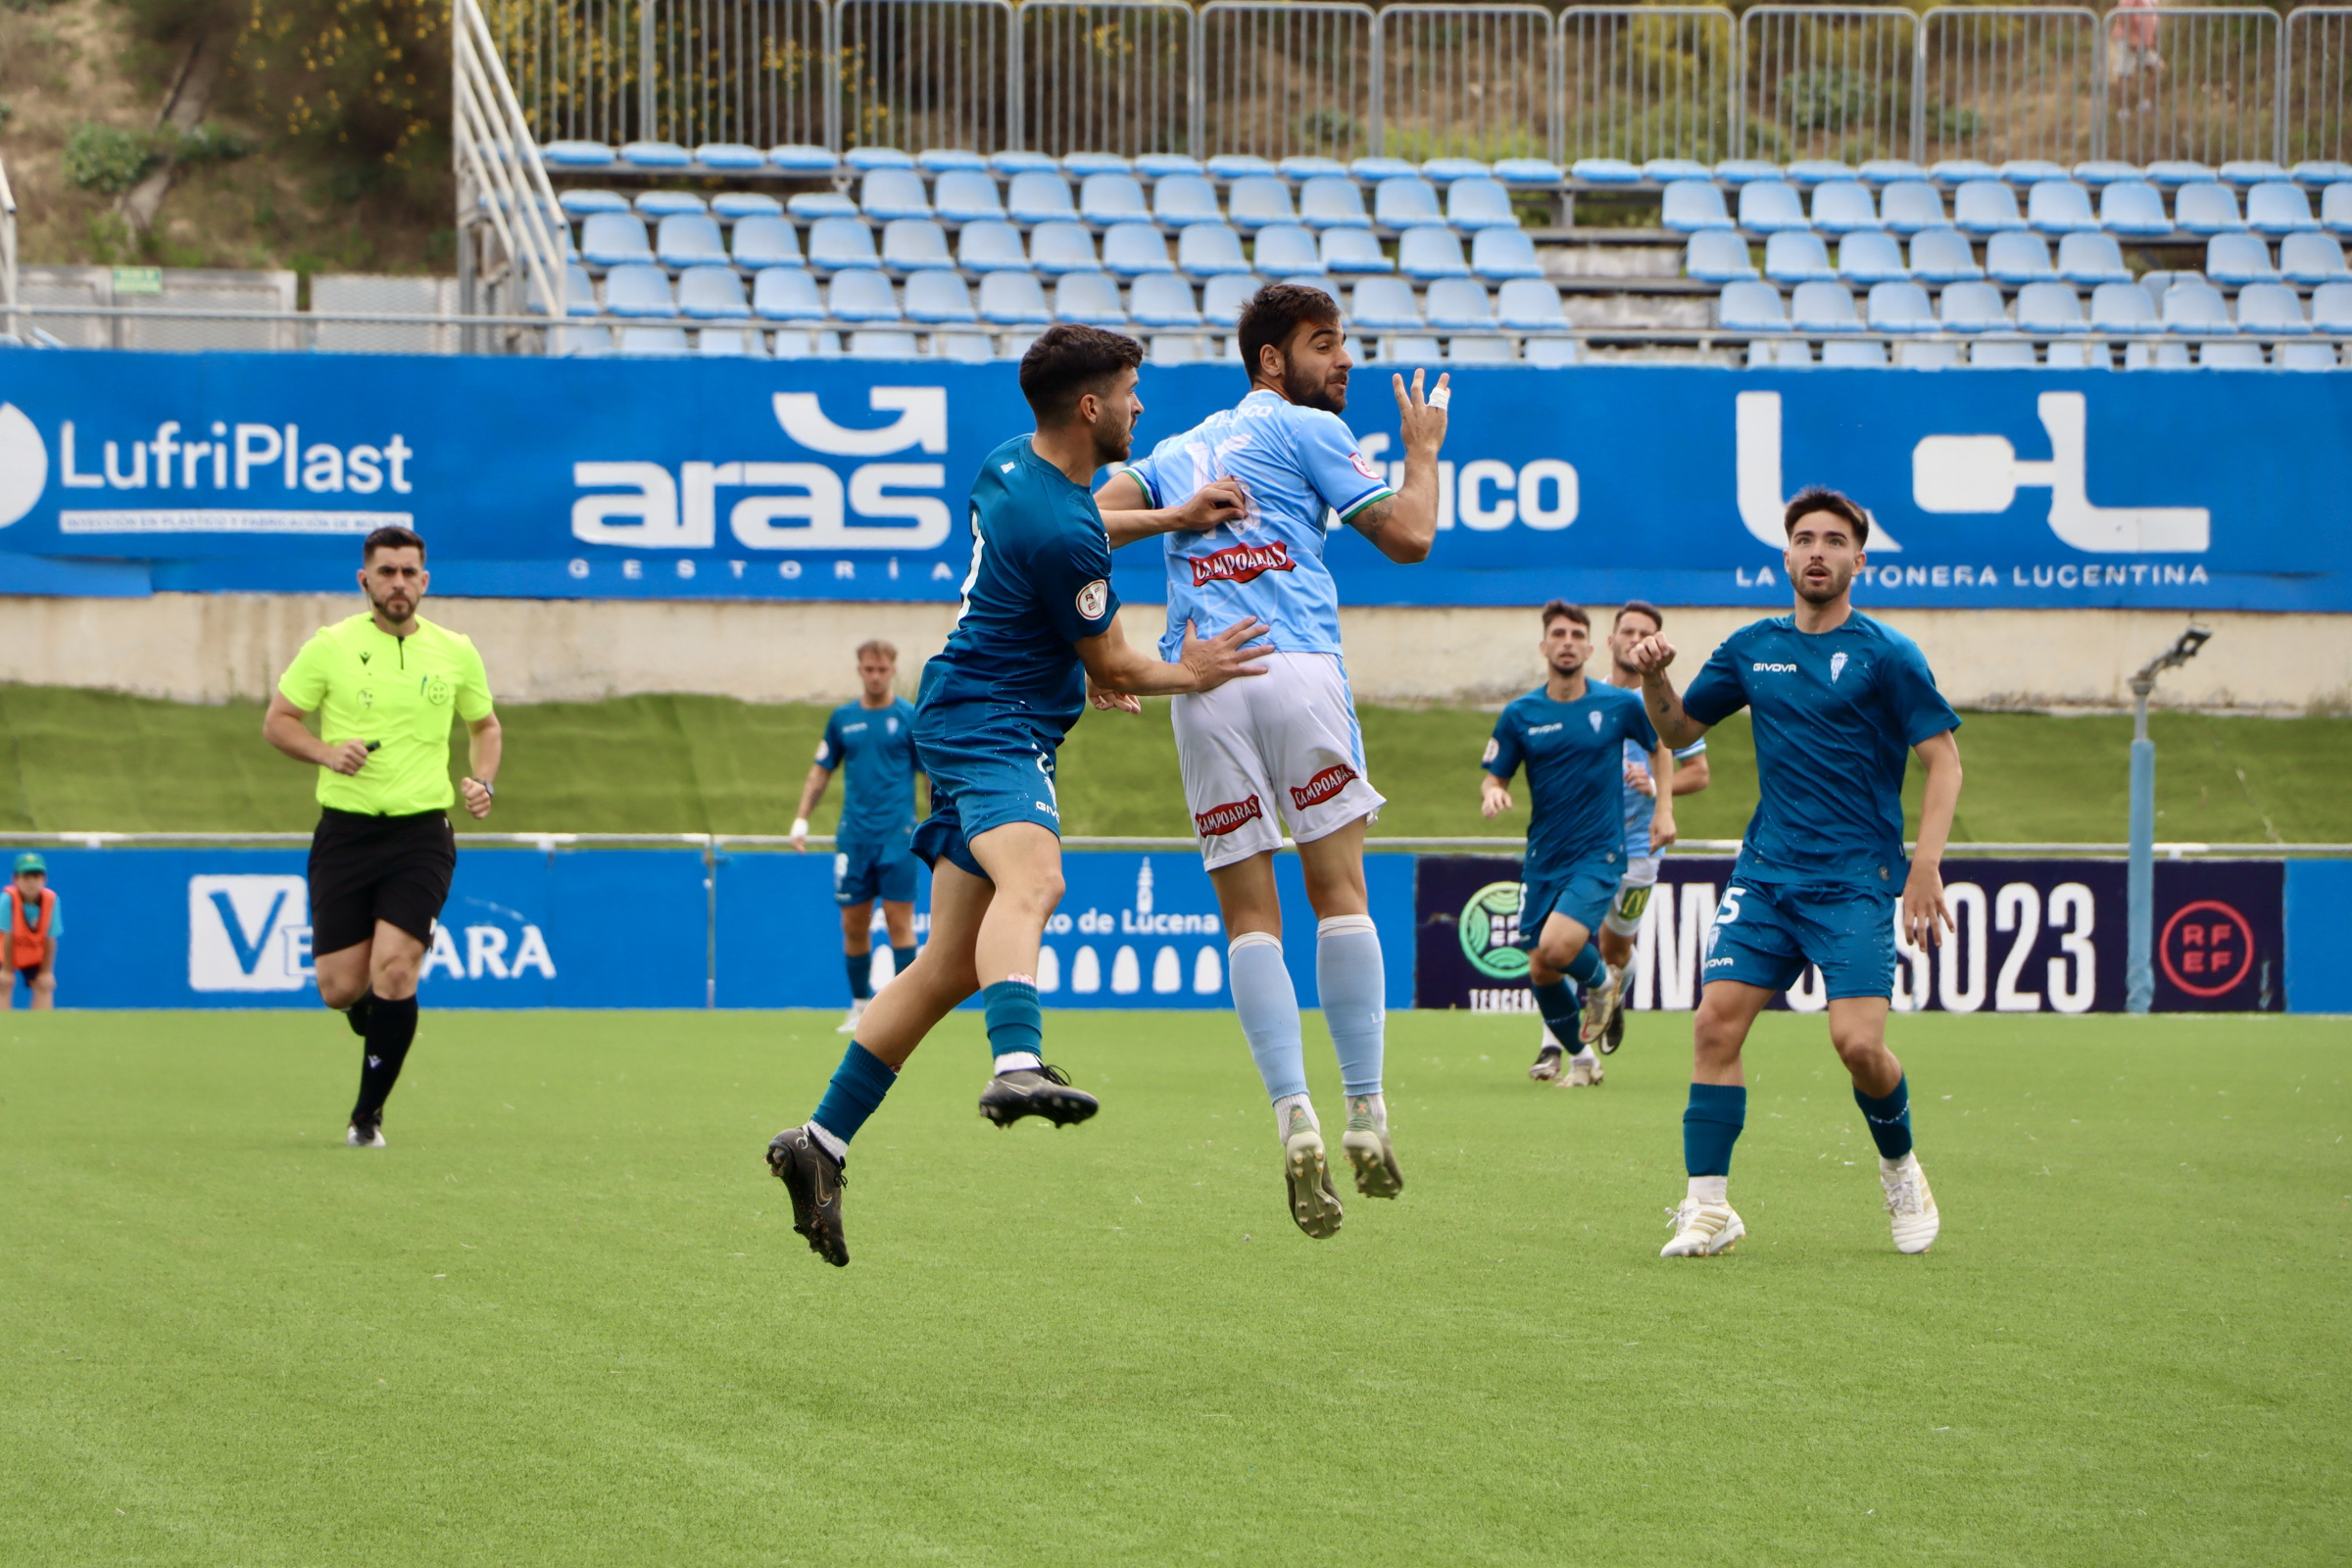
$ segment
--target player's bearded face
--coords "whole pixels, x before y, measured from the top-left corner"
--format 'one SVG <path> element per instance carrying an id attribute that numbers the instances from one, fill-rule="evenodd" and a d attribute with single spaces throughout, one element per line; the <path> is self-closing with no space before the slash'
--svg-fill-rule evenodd
<path id="1" fill-rule="evenodd" d="M 1647 617 L 1637 613 L 1620 616 L 1610 635 L 1609 641 L 1613 662 L 1618 669 L 1630 672 L 1635 668 L 1629 662 L 1630 651 L 1644 638 L 1655 634 L 1658 628 L 1650 623 Z"/>
<path id="2" fill-rule="evenodd" d="M 1836 526 L 1819 526 L 1814 520 L 1824 514 L 1816 514 L 1798 520 L 1785 556 L 1785 565 L 1796 595 L 1810 604 L 1832 604 L 1846 594 L 1863 555 L 1838 518 Z"/>
<path id="3" fill-rule="evenodd" d="M 1306 326 L 1295 334 L 1284 355 L 1283 395 L 1292 404 L 1337 414 L 1345 413 L 1351 361 L 1345 348 L 1344 334 L 1337 326 Z"/>
<path id="4" fill-rule="evenodd" d="M 362 579 L 363 589 L 374 610 L 388 620 L 398 623 L 411 617 L 423 594 L 426 577 L 416 551 L 411 549 L 381 551 L 368 563 Z"/>
<path id="5" fill-rule="evenodd" d="M 1097 454 L 1104 465 L 1128 460 L 1132 450 L 1134 429 L 1145 408 L 1137 394 L 1138 377 L 1133 369 L 1122 372 L 1107 394 L 1101 398 L 1093 428 Z"/>

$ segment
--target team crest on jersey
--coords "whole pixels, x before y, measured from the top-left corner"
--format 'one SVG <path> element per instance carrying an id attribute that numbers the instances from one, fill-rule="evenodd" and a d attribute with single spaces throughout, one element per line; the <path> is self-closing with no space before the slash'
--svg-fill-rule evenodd
<path id="1" fill-rule="evenodd" d="M 1386 475 L 1371 464 L 1358 452 L 1350 452 L 1349 461 L 1353 467 L 1364 477 L 1377 483 L 1386 483 Z"/>
<path id="2" fill-rule="evenodd" d="M 1303 787 L 1293 787 L 1290 792 L 1296 809 L 1302 810 L 1336 797 L 1359 775 L 1347 764 L 1335 764 L 1318 772 Z"/>
<path id="3" fill-rule="evenodd" d="M 1238 545 L 1198 558 L 1190 558 L 1194 588 L 1216 581 L 1247 583 L 1269 571 L 1289 572 L 1295 569 L 1296 564 L 1289 555 L 1286 542 L 1275 541 L 1260 545 Z"/>
<path id="4" fill-rule="evenodd" d="M 1848 655 L 1841 651 L 1833 655 L 1830 663 L 1830 671 L 1833 684 L 1836 684 L 1848 661 Z"/>
<path id="5" fill-rule="evenodd" d="M 1082 618 L 1092 620 L 1100 618 L 1103 614 L 1107 602 L 1108 587 L 1106 579 L 1095 579 L 1080 589 L 1076 597 L 1076 606 Z"/>
<path id="6" fill-rule="evenodd" d="M 1589 720 L 1593 731 L 1597 733 L 1601 727 L 1604 718 L 1600 711 L 1595 710 L 1589 714 Z"/>
<path id="7" fill-rule="evenodd" d="M 1202 837 L 1222 836 L 1236 830 L 1250 820 L 1262 817 L 1263 813 L 1258 795 L 1252 794 L 1243 801 L 1216 806 L 1205 811 L 1195 813 L 1198 834 Z"/>

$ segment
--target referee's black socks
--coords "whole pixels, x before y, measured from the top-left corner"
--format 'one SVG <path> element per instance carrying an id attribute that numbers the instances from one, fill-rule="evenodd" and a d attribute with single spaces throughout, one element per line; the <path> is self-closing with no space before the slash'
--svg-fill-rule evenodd
<path id="1" fill-rule="evenodd" d="M 414 1040 L 419 1010 L 415 996 L 394 1002 L 372 994 L 368 998 L 362 1079 L 359 1096 L 351 1118 L 356 1122 L 377 1123 Z"/>

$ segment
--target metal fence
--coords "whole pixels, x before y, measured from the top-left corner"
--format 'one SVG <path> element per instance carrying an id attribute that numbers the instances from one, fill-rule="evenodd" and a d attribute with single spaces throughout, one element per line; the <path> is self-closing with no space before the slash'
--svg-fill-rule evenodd
<path id="1" fill-rule="evenodd" d="M 1181 0 L 1028 0 L 1018 11 L 1019 146 L 1057 156 L 1077 151 L 1105 151 L 1131 157 L 1151 153 L 1199 154 L 1194 111 L 1195 15 Z"/>
<path id="2" fill-rule="evenodd" d="M 835 13 L 839 146 L 954 147 L 988 153 L 1014 146 L 1017 38 L 1010 0 L 839 0 Z"/>
<path id="3" fill-rule="evenodd" d="M 651 137 L 690 147 L 726 140 L 763 148 L 786 143 L 822 145 L 833 141 L 830 18 L 822 0 L 651 0 L 653 24 L 648 68 L 641 74 L 650 102 L 643 120 Z"/>
<path id="4" fill-rule="evenodd" d="M 1665 156 L 1712 163 L 1734 155 L 1738 93 L 1739 32 L 1731 12 L 1706 6 L 1607 7 L 1574 6 L 1559 14 L 1558 34 L 1562 158 L 1612 157 L 1638 162 Z"/>
<path id="5" fill-rule="evenodd" d="M 1372 137 L 1374 153 L 1419 161 L 1434 157 L 1466 156 L 1491 161 L 1508 157 L 1558 158 L 1560 150 L 1558 42 L 1552 14 L 1536 4 L 1482 7 L 1401 3 L 1379 13 L 1376 35 L 1377 95 Z"/>
<path id="6" fill-rule="evenodd" d="M 2280 97 L 2279 157 L 2282 161 L 2344 160 L 2352 151 L 2352 135 L 2347 135 L 2347 89 L 2352 86 L 2352 8 L 2305 8 L 2288 15 L 2281 61 L 2282 86 Z"/>
<path id="7" fill-rule="evenodd" d="M 1253 154 L 1269 158 L 1302 155 L 1351 159 L 1371 152 L 1378 119 L 1378 32 L 1371 7 L 1338 0 L 1213 0 L 1200 12 L 1197 34 L 1196 118 L 1201 144 L 1214 153 Z"/>
<path id="8" fill-rule="evenodd" d="M 1938 6 L 1924 14 L 1920 43 L 1920 73 L 1913 102 L 1919 161 L 1971 158 L 1997 165 L 2012 159 L 2042 159 L 2069 165 L 2098 157 L 2103 100 L 2099 18 L 2088 8 Z"/>
<path id="9" fill-rule="evenodd" d="M 1784 163 L 1801 159 L 1828 159 L 1855 165 L 1870 159 L 1915 156 L 1913 114 L 1918 64 L 1919 17 L 1903 7 L 1753 6 L 1740 20 L 1742 154 Z"/>
<path id="10" fill-rule="evenodd" d="M 2106 19 L 2103 45 L 2107 82 L 2104 156 L 2140 164 L 2168 158 L 2211 163 L 2278 156 L 2280 18 L 2267 8 L 2165 8 L 2112 11 Z"/>

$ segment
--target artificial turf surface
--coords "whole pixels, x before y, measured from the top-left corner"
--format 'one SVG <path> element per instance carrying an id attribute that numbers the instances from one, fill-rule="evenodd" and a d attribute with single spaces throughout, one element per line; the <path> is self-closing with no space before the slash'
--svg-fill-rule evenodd
<path id="1" fill-rule="evenodd" d="M 842 1046 L 829 1014 L 429 1014 L 377 1152 L 341 1147 L 357 1044 L 318 1013 L 11 1015 L 0 1036 L 0 1509 L 8 1560 L 41 1564 L 1687 1563 L 2320 1563 L 2352 1552 L 2346 1380 L 2352 1109 L 2341 1022 L 2273 1017 L 1897 1017 L 1943 1238 L 1924 1258 L 1891 1251 L 1867 1134 L 1816 1018 L 1768 1014 L 1750 1054 L 1751 1106 L 1733 1190 L 1751 1235 L 1724 1259 L 1661 1262 L 1662 1207 L 1678 1197 L 1688 1018 L 1641 1014 L 1597 1092 L 1530 1085 L 1532 1019 L 1394 1013 L 1389 1082 L 1407 1191 L 1394 1203 L 1348 1198 L 1343 1234 L 1311 1244 L 1285 1217 L 1269 1115 L 1229 1013 L 1049 1014 L 1052 1051 L 1107 1108 L 1084 1128 L 991 1130 L 972 1109 L 984 1065 L 977 1019 L 951 1018 L 855 1147 L 846 1202 L 853 1265 L 835 1272 L 807 1251 L 759 1154 L 767 1136 L 811 1105 Z M 1309 1059 L 1326 1112 L 1337 1104 L 1330 1054 L 1311 1022 Z"/>

